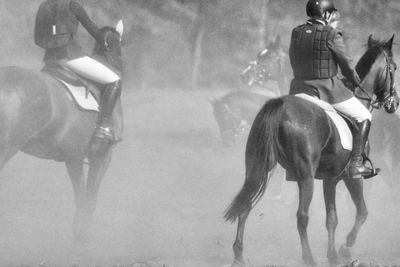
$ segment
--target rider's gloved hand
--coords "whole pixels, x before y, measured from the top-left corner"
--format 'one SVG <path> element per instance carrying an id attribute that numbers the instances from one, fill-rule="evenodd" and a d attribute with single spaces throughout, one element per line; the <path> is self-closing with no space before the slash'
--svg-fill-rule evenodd
<path id="1" fill-rule="evenodd" d="M 351 91 L 354 92 L 355 90 L 355 89 L 359 86 L 348 79 L 347 78 L 343 78 L 341 79 L 343 83 L 346 87 L 347 88 Z"/>
<path id="2" fill-rule="evenodd" d="M 342 79 L 343 82 L 347 88 L 353 92 L 354 92 L 357 87 L 359 87 L 360 83 L 361 82 L 359 77 L 355 71 L 353 70 L 351 75 L 350 77 L 346 77 Z"/>

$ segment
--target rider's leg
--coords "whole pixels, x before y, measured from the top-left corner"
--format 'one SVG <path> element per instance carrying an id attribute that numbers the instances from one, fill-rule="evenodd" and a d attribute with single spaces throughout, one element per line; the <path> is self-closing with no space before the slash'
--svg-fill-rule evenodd
<path id="1" fill-rule="evenodd" d="M 362 153 L 364 152 L 366 141 L 368 140 L 368 136 L 371 124 L 371 114 L 365 106 L 357 99 L 357 98 L 353 97 L 349 99 L 339 103 L 333 105 L 334 108 L 343 113 L 353 118 L 356 122 L 356 132 L 353 139 L 353 149 L 351 155 L 349 173 L 352 178 L 362 178 L 362 176 L 368 175 L 373 173 L 373 170 L 363 164 L 363 160 Z"/>
<path id="2" fill-rule="evenodd" d="M 66 62 L 66 66 L 76 73 L 86 78 L 101 84 L 106 85 L 101 95 L 100 106 L 100 110 L 97 125 L 95 130 L 94 137 L 108 140 L 112 142 L 115 140 L 114 132 L 112 127 L 111 118 L 116 102 L 120 96 L 121 92 L 121 83 L 120 78 L 117 74 L 101 63 L 89 57 L 86 56 Z"/>

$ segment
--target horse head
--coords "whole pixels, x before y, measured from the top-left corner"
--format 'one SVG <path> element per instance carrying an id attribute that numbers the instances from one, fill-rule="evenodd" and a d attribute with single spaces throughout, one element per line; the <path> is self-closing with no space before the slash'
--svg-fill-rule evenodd
<path id="1" fill-rule="evenodd" d="M 117 24 L 115 28 L 108 26 L 104 27 L 99 30 L 102 37 L 103 35 L 104 44 L 100 44 L 96 42 L 93 51 L 93 58 L 105 64 L 109 67 L 114 71 L 121 75 L 122 71 L 122 57 L 121 46 L 123 31 L 123 24 L 121 20 Z"/>
<path id="2" fill-rule="evenodd" d="M 397 66 L 393 59 L 392 47 L 393 43 L 394 35 L 387 41 L 374 40 L 371 34 L 368 39 L 368 48 L 357 64 L 356 66 L 356 70 L 362 81 L 360 86 L 356 91 L 356 96 L 362 100 L 367 101 L 367 106 L 378 107 L 383 106 L 388 113 L 394 113 L 397 109 L 399 105 L 399 98 L 395 88 L 395 79 L 394 74 L 397 68 Z M 371 95 L 373 93 L 376 97 L 375 101 Z"/>
<path id="3" fill-rule="evenodd" d="M 216 99 L 209 100 L 213 107 L 213 112 L 217 122 L 219 128 L 222 144 L 225 146 L 230 146 L 234 144 L 238 133 L 238 123 L 236 123 L 233 115 L 228 104 L 224 102 L 223 98 L 219 99 L 215 98 Z"/>

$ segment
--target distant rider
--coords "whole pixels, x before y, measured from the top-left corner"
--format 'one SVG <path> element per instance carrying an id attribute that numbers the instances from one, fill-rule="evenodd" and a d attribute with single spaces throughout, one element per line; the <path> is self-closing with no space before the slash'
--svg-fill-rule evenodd
<path id="1" fill-rule="evenodd" d="M 35 28 L 35 43 L 46 51 L 44 58 L 45 63 L 53 61 L 62 62 L 64 66 L 81 76 L 104 86 L 102 91 L 98 119 L 94 134 L 94 138 L 99 138 L 112 143 L 115 139 L 113 127 L 111 119 L 114 107 L 121 93 L 121 80 L 120 75 L 116 73 L 101 63 L 86 55 L 76 40 L 75 36 L 80 23 L 103 48 L 108 50 L 107 43 L 103 35 L 89 17 L 83 7 L 79 4 L 77 0 L 45 0 L 40 5 L 36 15 Z"/>
<path id="2" fill-rule="evenodd" d="M 351 84 L 353 88 L 357 87 L 360 82 L 358 75 L 350 65 L 349 60 L 345 52 L 345 47 L 343 42 L 342 33 L 336 29 L 338 20 L 338 12 L 331 0 L 309 0 L 306 7 L 307 16 L 310 18 L 306 23 L 294 28 L 292 32 L 289 56 L 294 75 L 290 88 L 290 94 L 305 93 L 312 95 L 317 95 L 320 99 L 332 104 L 335 109 L 356 120 L 356 129 L 353 140 L 353 149 L 351 155 L 349 173 L 352 178 L 359 178 L 373 173 L 372 169 L 364 165 L 362 156 L 368 136 L 371 124 L 371 114 L 368 110 L 354 95 L 337 76 L 339 66 L 342 73 Z"/>

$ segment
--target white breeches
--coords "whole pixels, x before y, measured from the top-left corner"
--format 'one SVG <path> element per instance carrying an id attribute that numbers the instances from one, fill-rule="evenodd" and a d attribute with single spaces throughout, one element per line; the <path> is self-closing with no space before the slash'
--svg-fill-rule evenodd
<path id="1" fill-rule="evenodd" d="M 101 84 L 108 84 L 113 83 L 121 79 L 117 74 L 101 63 L 87 56 L 67 61 L 66 66 L 74 72 L 83 77 Z"/>
<path id="2" fill-rule="evenodd" d="M 332 105 L 337 110 L 354 119 L 358 122 L 361 122 L 365 120 L 371 120 L 372 115 L 369 111 L 356 97 L 353 97 L 349 99 Z"/>

